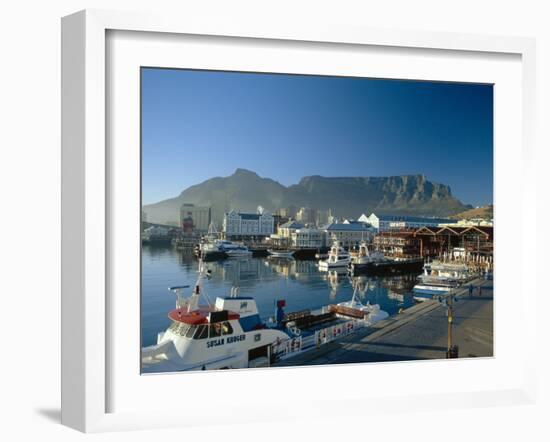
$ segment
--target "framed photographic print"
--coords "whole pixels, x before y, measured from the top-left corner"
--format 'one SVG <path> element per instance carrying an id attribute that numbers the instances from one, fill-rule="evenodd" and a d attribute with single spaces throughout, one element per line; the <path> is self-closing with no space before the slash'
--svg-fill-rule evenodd
<path id="1" fill-rule="evenodd" d="M 161 427 L 313 417 L 330 405 L 337 415 L 354 415 L 354 408 L 384 410 L 454 407 L 531 401 L 535 373 L 525 336 L 535 332 L 531 321 L 520 337 L 511 325 L 522 320 L 535 293 L 522 267 L 531 245 L 512 251 L 504 233 L 512 228 L 523 238 L 525 218 L 534 215 L 529 191 L 534 86 L 534 45 L 530 39 L 342 28 L 263 26 L 234 22 L 224 24 L 102 11 L 85 11 L 63 18 L 63 337 L 62 421 L 84 432 Z M 512 172 L 524 174 L 525 186 L 519 187 L 506 177 Z M 288 407 L 290 396 L 307 407 Z"/>

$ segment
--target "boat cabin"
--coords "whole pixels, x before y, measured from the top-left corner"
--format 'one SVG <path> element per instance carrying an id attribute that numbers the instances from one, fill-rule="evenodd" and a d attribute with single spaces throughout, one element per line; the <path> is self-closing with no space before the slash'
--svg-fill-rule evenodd
<path id="1" fill-rule="evenodd" d="M 178 336 L 190 339 L 202 339 L 213 338 L 227 335 L 231 335 L 235 332 L 239 333 L 266 328 L 260 317 L 257 308 L 255 300 L 250 297 L 230 297 L 224 298 L 218 297 L 214 307 L 205 306 L 201 306 L 197 309 L 189 311 L 186 307 L 177 308 L 169 312 L 168 317 L 173 321 L 169 329 L 173 333 Z"/>

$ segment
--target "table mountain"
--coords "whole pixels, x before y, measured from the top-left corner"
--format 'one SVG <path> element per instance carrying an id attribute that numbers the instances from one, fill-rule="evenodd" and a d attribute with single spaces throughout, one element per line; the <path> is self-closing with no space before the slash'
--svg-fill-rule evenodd
<path id="1" fill-rule="evenodd" d="M 226 177 L 215 177 L 185 189 L 179 196 L 156 203 L 144 206 L 148 221 L 160 223 L 179 220 L 179 208 L 184 202 L 202 206 L 211 206 L 214 221 L 221 225 L 224 212 L 233 209 L 253 213 L 259 205 L 270 211 L 293 205 L 297 207 L 310 207 L 320 209 L 331 209 L 336 216 L 356 218 L 365 213 L 441 216 L 446 216 L 472 208 L 452 196 L 450 187 L 427 180 L 424 175 L 412 175 L 381 177 L 333 177 L 311 176 L 302 178 L 299 183 L 287 187 L 269 178 L 262 178 L 255 173 L 244 169 L 237 169 L 233 175 Z"/>

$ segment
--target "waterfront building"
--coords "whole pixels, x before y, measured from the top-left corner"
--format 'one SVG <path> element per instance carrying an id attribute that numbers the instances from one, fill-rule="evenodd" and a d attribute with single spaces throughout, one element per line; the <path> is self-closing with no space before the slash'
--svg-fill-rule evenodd
<path id="1" fill-rule="evenodd" d="M 305 227 L 304 225 L 294 220 L 289 220 L 284 223 L 277 226 L 277 233 L 270 236 L 271 243 L 275 246 L 285 247 L 289 247 L 292 242 L 292 237 L 293 233 L 297 230 Z"/>
<path id="2" fill-rule="evenodd" d="M 148 243 L 168 243 L 174 238 L 178 235 L 177 229 L 164 225 L 152 225 L 144 229 L 141 236 L 143 242 Z"/>
<path id="3" fill-rule="evenodd" d="M 283 224 L 278 227 L 277 234 L 282 238 L 291 238 L 293 233 L 297 230 L 306 227 L 302 223 L 292 220 L 289 221 Z"/>
<path id="4" fill-rule="evenodd" d="M 226 214 L 225 212 L 223 223 L 223 231 L 226 239 L 244 239 L 263 238 L 268 237 L 274 233 L 274 218 L 269 212 L 257 213 L 242 213 L 232 210 Z"/>
<path id="5" fill-rule="evenodd" d="M 296 230 L 291 234 L 292 240 L 292 245 L 299 248 L 319 248 L 327 246 L 327 235 L 325 231 L 320 229 L 305 228 L 301 228 Z"/>
<path id="6" fill-rule="evenodd" d="M 144 231 L 147 237 L 160 237 L 169 236 L 170 232 L 170 228 L 165 226 L 155 225 L 153 225 L 147 228 Z"/>
<path id="7" fill-rule="evenodd" d="M 184 203 L 180 209 L 180 226 L 184 231 L 188 232 L 192 231 L 206 233 L 211 222 L 211 207 L 205 207 L 195 206 L 194 204 Z"/>
<path id="8" fill-rule="evenodd" d="M 493 252 L 493 227 L 489 226 L 441 226 L 435 227 L 424 227 L 414 230 L 414 237 L 420 239 L 419 250 L 420 255 L 426 257 L 432 257 L 441 256 L 445 254 L 449 255 L 454 248 L 460 248 L 464 249 L 466 255 L 470 258 L 475 258 L 492 256 Z"/>
<path id="9" fill-rule="evenodd" d="M 376 232 L 371 226 L 366 223 L 356 221 L 352 222 L 348 222 L 346 223 L 331 223 L 321 229 L 325 231 L 327 237 L 327 241 L 331 242 L 335 240 L 339 241 L 342 246 L 347 247 L 355 247 L 359 245 L 361 241 L 370 241 Z"/>
<path id="10" fill-rule="evenodd" d="M 373 213 L 367 217 L 364 213 L 358 221 L 366 222 L 381 232 L 392 229 L 394 230 L 413 229 L 420 228 L 425 226 L 429 227 L 432 226 L 436 227 L 445 223 L 453 223 L 456 221 L 448 218 L 438 218 L 397 215 L 377 215 Z"/>
<path id="11" fill-rule="evenodd" d="M 470 259 L 479 259 L 483 257 L 492 257 L 493 251 L 493 228 L 488 226 L 473 226 L 467 227 L 445 226 L 426 226 L 418 229 L 398 230 L 390 229 L 380 232 L 373 238 L 373 244 L 376 250 L 391 256 L 431 258 L 449 256 L 456 258 L 453 254 L 455 249 L 461 249 L 465 258 Z"/>
<path id="12" fill-rule="evenodd" d="M 374 249 L 382 253 L 386 256 L 395 257 L 401 257 L 408 258 L 421 256 L 421 250 L 422 240 L 414 235 L 414 230 L 407 230 L 397 231 L 390 229 L 388 229 L 377 234 L 373 240 Z"/>
<path id="13" fill-rule="evenodd" d="M 284 217 L 280 215 L 276 214 L 274 216 L 273 214 L 275 230 L 278 231 L 278 228 L 282 225 L 286 223 L 290 220 L 288 217 Z"/>
<path id="14" fill-rule="evenodd" d="M 443 223 L 439 225 L 444 226 L 467 227 L 476 226 L 489 227 L 493 227 L 493 219 L 489 220 L 481 218 L 472 218 L 470 219 L 463 219 L 450 223 Z"/>

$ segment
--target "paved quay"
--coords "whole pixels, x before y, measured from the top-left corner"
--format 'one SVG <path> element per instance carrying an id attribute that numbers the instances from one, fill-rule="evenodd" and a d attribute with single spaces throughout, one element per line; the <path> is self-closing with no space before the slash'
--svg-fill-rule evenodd
<path id="1" fill-rule="evenodd" d="M 348 363 L 398 361 L 445 358 L 447 347 L 447 309 L 442 303 L 430 300 L 418 304 L 392 317 L 378 323 L 372 327 L 293 358 L 274 364 L 274 366 L 318 365 Z M 493 355 L 493 282 L 480 279 L 471 282 L 475 288 L 470 299 L 468 292 L 468 284 L 457 290 L 457 300 L 453 306 L 453 344 L 459 346 L 459 357 L 485 357 Z M 482 287 L 480 297 L 477 290 L 478 285 Z"/>

